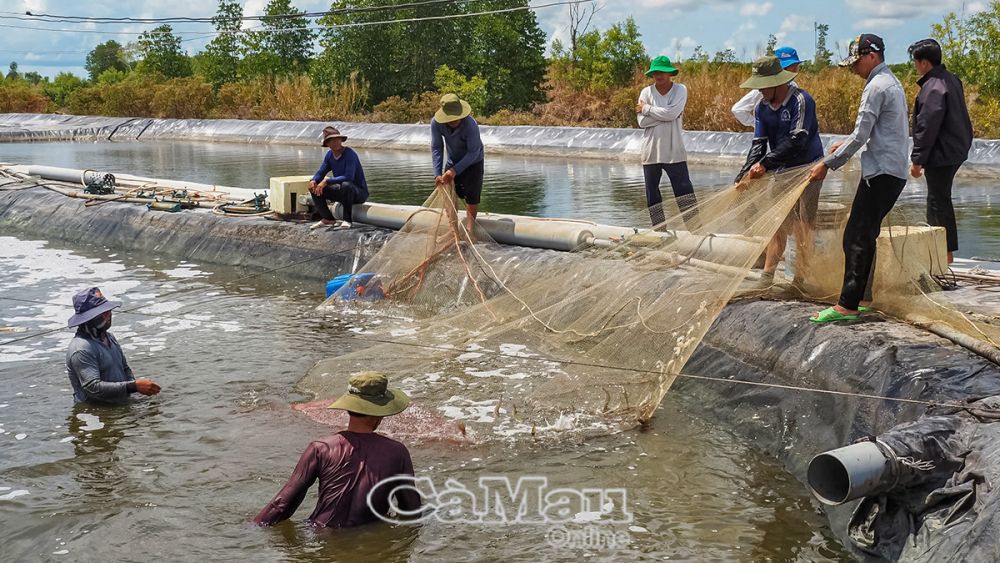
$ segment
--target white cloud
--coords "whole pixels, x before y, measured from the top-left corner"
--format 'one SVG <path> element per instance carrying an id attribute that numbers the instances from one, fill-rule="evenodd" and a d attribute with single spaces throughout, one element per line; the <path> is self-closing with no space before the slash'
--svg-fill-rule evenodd
<path id="1" fill-rule="evenodd" d="M 677 60 L 683 60 L 691 55 L 696 47 L 700 44 L 698 41 L 690 36 L 686 36 L 681 38 L 675 37 L 671 38 L 669 47 L 663 50 L 660 54 L 670 56 Z"/>
<path id="2" fill-rule="evenodd" d="M 869 0 L 845 0 L 848 7 L 859 17 L 875 21 L 893 19 L 905 20 L 927 15 L 943 15 L 951 11 L 961 11 L 965 0 L 907 0 L 903 2 L 873 2 Z"/>
<path id="3" fill-rule="evenodd" d="M 773 9 L 773 2 L 766 2 L 760 3 L 748 2 L 743 5 L 740 10 L 740 15 L 745 17 L 760 16 L 766 16 Z"/>
<path id="4" fill-rule="evenodd" d="M 853 26 L 854 29 L 877 34 L 881 30 L 889 29 L 901 26 L 905 23 L 903 18 L 890 18 L 867 18 L 856 22 Z"/>
<path id="5" fill-rule="evenodd" d="M 783 20 L 779 31 L 786 34 L 791 32 L 812 31 L 815 20 L 814 16 L 806 16 L 793 14 L 788 16 Z"/>

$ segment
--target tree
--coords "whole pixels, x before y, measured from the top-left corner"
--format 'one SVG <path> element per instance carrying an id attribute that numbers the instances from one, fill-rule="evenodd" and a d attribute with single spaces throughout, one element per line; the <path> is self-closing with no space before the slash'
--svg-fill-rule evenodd
<path id="1" fill-rule="evenodd" d="M 62 107 L 66 104 L 68 97 L 75 91 L 85 86 L 84 80 L 71 73 L 63 72 L 57 74 L 52 82 L 43 85 L 43 91 L 57 106 Z"/>
<path id="2" fill-rule="evenodd" d="M 218 33 L 208 44 L 202 53 L 198 55 L 198 73 L 203 76 L 216 88 L 225 83 L 235 82 L 238 77 L 238 71 L 240 38 L 243 10 L 241 3 L 236 0 L 219 0 L 217 14 L 212 20 L 215 28 Z"/>
<path id="3" fill-rule="evenodd" d="M 306 12 L 299 11 L 292 6 L 290 0 L 269 0 L 262 21 L 263 30 L 246 32 L 242 45 L 244 59 L 241 68 L 241 76 L 266 76 L 270 77 L 302 73 L 308 70 L 313 52 L 314 31 L 308 29 L 309 21 L 302 15 Z"/>
<path id="4" fill-rule="evenodd" d="M 947 14 L 942 23 L 932 25 L 933 35 L 941 44 L 944 57 L 950 69 L 968 82 L 979 86 L 981 94 L 992 97 L 1000 97 L 1000 52 L 995 48 L 1000 42 L 1000 1 L 992 0 L 987 8 L 966 19 L 961 18 L 954 13 Z"/>
<path id="5" fill-rule="evenodd" d="M 769 56 L 774 56 L 777 43 L 777 37 L 773 34 L 769 34 L 766 45 L 765 54 Z"/>
<path id="6" fill-rule="evenodd" d="M 33 85 L 37 85 L 43 81 L 43 77 L 39 73 L 35 71 L 30 71 L 23 74 L 23 79 Z"/>
<path id="7" fill-rule="evenodd" d="M 16 61 L 12 61 L 9 66 L 9 71 L 6 75 L 6 80 L 17 80 L 20 78 L 20 74 L 18 72 L 18 64 Z"/>
<path id="8" fill-rule="evenodd" d="M 735 51 L 731 48 L 726 48 L 728 49 L 717 51 L 711 60 L 714 63 L 726 64 L 739 62 L 737 60 Z"/>
<path id="9" fill-rule="evenodd" d="M 489 78 L 483 111 L 491 114 L 502 108 L 524 110 L 545 99 L 541 86 L 545 79 L 547 65 L 544 55 L 546 34 L 539 26 L 534 12 L 530 10 L 517 11 L 480 16 L 473 18 L 470 49 L 465 58 L 464 72 Z M 474 6 L 475 11 L 489 11 L 528 5 L 526 0 L 489 0 Z"/>
<path id="10" fill-rule="evenodd" d="M 455 93 L 463 100 L 470 104 L 475 115 L 479 115 L 484 112 L 487 101 L 487 80 L 478 75 L 469 78 L 445 65 L 443 65 L 436 70 L 434 83 L 440 94 Z"/>
<path id="11" fill-rule="evenodd" d="M 815 24 L 816 38 L 814 64 L 820 68 L 830 65 L 833 54 L 827 47 L 827 42 L 829 30 L 829 25 L 818 23 Z"/>
<path id="12" fill-rule="evenodd" d="M 440 19 L 353 27 L 328 27 L 320 32 L 321 53 L 312 66 L 311 75 L 315 85 L 322 87 L 344 82 L 356 71 L 360 80 L 369 84 L 369 104 L 375 104 L 393 96 L 408 99 L 416 94 L 434 89 L 433 81 L 436 69 L 446 64 L 464 74 L 476 74 L 469 63 L 472 44 L 470 18 L 446 18 Z M 354 8 L 354 10 L 330 14 L 317 21 L 324 26 L 339 26 L 385 20 L 387 11 L 362 11 L 363 8 L 392 6 L 402 4 L 410 6 L 391 10 L 392 18 L 397 20 L 459 15 L 469 8 L 462 4 L 449 2 L 433 4 L 415 5 L 409 0 L 334 0 L 330 11 Z"/>
<path id="13" fill-rule="evenodd" d="M 125 52 L 121 44 L 114 40 L 110 40 L 96 46 L 86 57 L 85 67 L 91 80 L 96 80 L 98 76 L 106 70 L 113 68 L 123 72 L 128 70 L 128 65 L 126 62 Z"/>
<path id="14" fill-rule="evenodd" d="M 570 38 L 570 48 L 569 53 L 571 62 L 575 65 L 578 60 L 577 56 L 579 39 L 586 34 L 594 16 L 601 6 L 591 3 L 581 9 L 581 2 L 574 2 L 568 5 L 568 9 L 570 22 L 569 26 Z"/>
<path id="15" fill-rule="evenodd" d="M 625 85 L 630 82 L 638 70 L 642 69 L 650 60 L 642 43 L 640 34 L 633 18 L 629 16 L 625 21 L 615 24 L 605 32 L 602 42 L 603 51 L 608 59 L 609 72 L 612 83 L 619 85 Z"/>
<path id="16" fill-rule="evenodd" d="M 709 60 L 709 55 L 704 49 L 702 45 L 697 45 L 694 50 L 690 59 L 690 61 L 698 63 L 707 63 Z"/>
<path id="17" fill-rule="evenodd" d="M 181 39 L 173 34 L 170 24 L 164 24 L 151 31 L 142 32 L 138 40 L 138 48 L 141 58 L 136 70 L 142 74 L 159 74 L 167 78 L 184 77 L 192 74 L 190 61 L 186 54 L 181 50 Z"/>
<path id="18" fill-rule="evenodd" d="M 552 55 L 562 57 L 553 61 L 560 78 L 571 80 L 577 88 L 605 89 L 609 87 L 628 85 L 637 73 L 648 63 L 648 56 L 642 43 L 638 29 L 631 16 L 623 22 L 616 23 L 602 34 L 598 29 L 589 31 L 577 37 L 576 62 L 572 61 L 572 54 L 559 51 Z"/>

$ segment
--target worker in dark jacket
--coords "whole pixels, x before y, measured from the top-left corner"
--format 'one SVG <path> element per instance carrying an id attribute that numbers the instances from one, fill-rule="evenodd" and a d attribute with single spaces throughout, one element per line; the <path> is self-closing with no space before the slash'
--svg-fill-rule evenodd
<path id="1" fill-rule="evenodd" d="M 934 39 L 925 39 L 912 44 L 908 50 L 916 70 L 921 77 L 918 82 L 921 88 L 914 107 L 912 130 L 913 141 L 911 174 L 915 179 L 925 173 L 927 180 L 927 220 L 930 225 L 945 227 L 947 236 L 948 263 L 953 262 L 953 254 L 958 248 L 957 226 L 951 196 L 953 179 L 960 166 L 967 159 L 973 138 L 972 126 L 966 104 L 962 82 L 942 64 L 941 46 Z"/>

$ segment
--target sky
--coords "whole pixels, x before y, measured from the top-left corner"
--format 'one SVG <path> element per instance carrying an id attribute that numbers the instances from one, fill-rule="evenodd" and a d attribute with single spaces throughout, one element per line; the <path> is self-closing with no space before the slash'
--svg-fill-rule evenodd
<path id="1" fill-rule="evenodd" d="M 865 31 L 884 37 L 888 62 L 905 62 L 907 45 L 930 34 L 932 25 L 951 12 L 970 14 L 985 8 L 987 1 L 939 0 L 910 0 L 891 2 L 868 0 L 786 1 L 704 0 L 595 0 L 591 5 L 598 6 L 590 27 L 604 29 L 631 16 L 636 20 L 649 56 L 666 55 L 678 61 L 690 56 L 699 44 L 710 54 L 732 48 L 739 60 L 750 60 L 762 53 L 769 34 L 775 34 L 779 44 L 795 47 L 803 60 L 814 55 L 814 22 L 829 24 L 828 48 L 838 56 L 843 55 L 851 38 Z M 49 78 L 62 71 L 85 76 L 84 63 L 88 52 L 98 44 L 113 38 L 123 44 L 136 39 L 139 33 L 156 25 L 106 25 L 34 22 L 11 18 L 25 12 L 78 16 L 130 17 L 213 16 L 217 2 L 209 0 L 0 0 L 0 69 L 15 60 L 21 72 L 35 71 Z M 551 39 L 568 37 L 567 5 L 536 9 L 539 22 Z M 211 24 L 173 24 L 189 55 L 201 50 L 210 38 Z M 292 0 L 299 10 L 318 11 L 329 9 L 330 0 Z M 268 0 L 245 0 L 245 15 L 260 15 Z M 559 0 L 532 0 L 532 6 Z"/>

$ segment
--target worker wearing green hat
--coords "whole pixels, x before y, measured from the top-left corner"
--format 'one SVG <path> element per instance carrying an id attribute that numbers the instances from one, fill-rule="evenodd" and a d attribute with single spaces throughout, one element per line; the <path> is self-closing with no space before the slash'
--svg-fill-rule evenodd
<path id="1" fill-rule="evenodd" d="M 640 94 L 636 107 L 638 125 L 644 130 L 641 151 L 647 205 L 654 228 L 666 221 L 662 206 L 662 197 L 659 186 L 663 173 L 667 174 L 680 210 L 684 212 L 693 208 L 697 203 L 687 167 L 687 156 L 683 141 L 683 114 L 688 96 L 686 86 L 672 81 L 679 71 L 667 56 L 658 56 L 652 60 L 645 74 L 653 78 L 653 84 L 644 88 Z M 685 213 L 685 220 L 689 219 L 694 213 Z"/>

